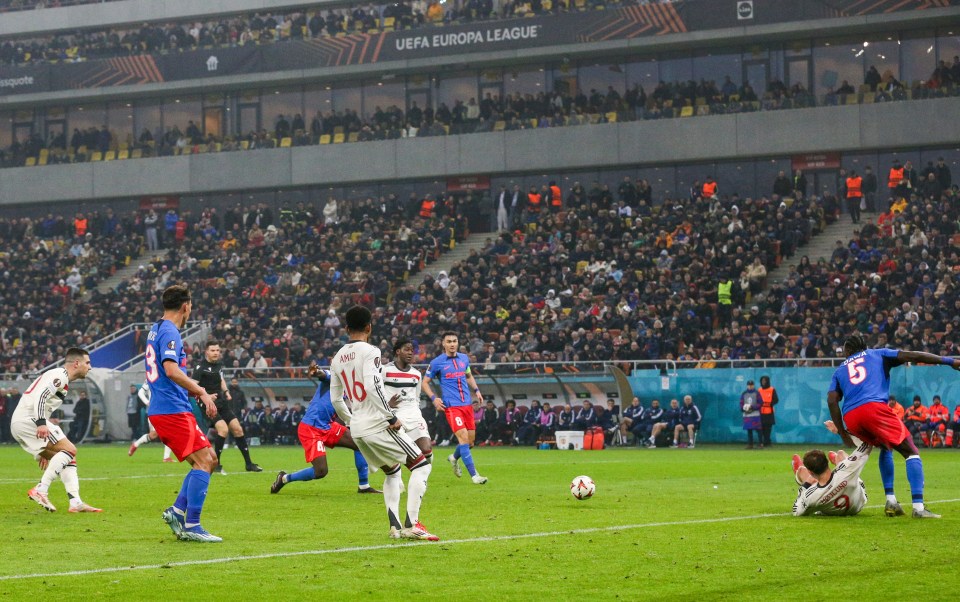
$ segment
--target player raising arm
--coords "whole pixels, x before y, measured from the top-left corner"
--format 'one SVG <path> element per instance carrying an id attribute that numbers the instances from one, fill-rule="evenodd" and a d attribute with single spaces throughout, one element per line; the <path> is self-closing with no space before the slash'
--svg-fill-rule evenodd
<path id="1" fill-rule="evenodd" d="M 186 460 L 193 468 L 187 473 L 175 502 L 161 514 L 179 540 L 205 542 L 219 542 L 223 539 L 209 533 L 200 524 L 200 517 L 212 473 L 218 462 L 209 442 L 200 429 L 192 412 L 189 396 L 194 396 L 203 406 L 209 419 L 216 415 L 215 398 L 185 374 L 186 358 L 179 330 L 184 326 L 192 310 L 191 295 L 184 285 L 172 285 L 162 293 L 163 317 L 153 325 L 148 336 L 145 354 L 146 379 L 149 384 L 151 402 L 147 412 L 161 442 L 170 447 L 180 462 Z"/>
<path id="2" fill-rule="evenodd" d="M 56 478 L 61 479 L 67 492 L 70 512 L 101 512 L 101 510 L 85 504 L 80 497 L 76 458 L 77 450 L 57 424 L 48 423 L 52 415 L 61 405 L 66 397 L 70 381 L 84 378 L 91 367 L 88 351 L 77 348 L 70 348 L 65 355 L 64 367 L 51 369 L 37 377 L 23 395 L 12 415 L 10 425 L 11 434 L 26 452 L 32 455 L 44 469 L 40 482 L 28 492 L 28 497 L 52 513 L 57 510 L 48 497 L 49 487 Z"/>
<path id="3" fill-rule="evenodd" d="M 854 446 L 851 434 L 870 445 L 882 448 L 879 453 L 879 465 L 886 496 L 885 513 L 889 516 L 903 515 L 903 511 L 894 494 L 894 470 L 892 450 L 897 450 L 906 460 L 906 470 L 912 496 L 914 518 L 940 518 L 925 507 L 923 494 L 924 482 L 922 462 L 917 449 L 905 426 L 888 405 L 890 369 L 908 362 L 948 365 L 955 369 L 960 369 L 954 359 L 922 352 L 886 349 L 868 349 L 861 335 L 856 333 L 846 339 L 843 350 L 847 358 L 834 373 L 827 399 L 831 416 L 845 445 Z M 843 400 L 842 411 L 839 403 Z"/>
<path id="4" fill-rule="evenodd" d="M 793 509 L 794 516 L 807 516 L 816 514 L 834 516 L 846 516 L 858 514 L 866 504 L 867 498 L 865 486 L 860 475 L 868 460 L 872 447 L 866 444 L 861 443 L 854 453 L 848 456 L 843 450 L 826 454 L 820 450 L 812 450 L 806 453 L 801 460 L 799 455 L 793 455 L 793 467 L 796 480 L 800 487 Z M 828 421 L 824 424 L 830 432 L 837 433 L 837 429 L 833 421 Z M 830 470 L 828 459 L 837 465 L 834 470 Z"/>
<path id="5" fill-rule="evenodd" d="M 477 472 L 472 457 L 471 449 L 475 442 L 476 430 L 471 398 L 471 390 L 482 406 L 483 397 L 471 372 L 468 356 L 458 352 L 459 344 L 458 335 L 452 331 L 442 334 L 443 353 L 432 360 L 422 382 L 423 390 L 439 412 L 443 412 L 458 443 L 455 453 L 447 457 L 452 466 L 455 476 L 459 478 L 462 474 L 458 463 L 461 458 L 475 484 L 485 484 L 488 479 Z M 440 395 L 434 393 L 431 384 L 433 378 L 438 379 Z"/>
<path id="6" fill-rule="evenodd" d="M 350 428 L 352 437 L 367 461 L 382 468 L 385 474 L 383 490 L 390 528 L 390 537 L 438 541 L 438 537 L 429 533 L 419 520 L 420 507 L 432 465 L 404 432 L 402 423 L 395 415 L 383 390 L 380 349 L 368 343 L 372 330 L 372 315 L 368 308 L 355 306 L 346 311 L 345 320 L 350 341 L 334 355 L 330 367 L 331 375 L 330 398 L 338 414 Z M 401 492 L 401 462 L 410 470 L 407 492 L 407 514 L 404 527 L 399 520 L 399 504 Z"/>
<path id="7" fill-rule="evenodd" d="M 368 481 L 369 467 L 352 437 L 349 429 L 334 421 L 336 414 L 330 398 L 330 372 L 321 369 L 316 363 L 311 363 L 308 369 L 308 377 L 319 379 L 320 383 L 298 427 L 298 437 L 304 450 L 306 461 L 312 466 L 290 474 L 280 471 L 270 489 L 271 494 L 277 494 L 287 483 L 295 481 L 308 481 L 324 478 L 328 473 L 326 449 L 341 446 L 354 450 L 355 464 L 359 478 L 358 494 L 376 494 L 382 492 L 371 487 Z"/>

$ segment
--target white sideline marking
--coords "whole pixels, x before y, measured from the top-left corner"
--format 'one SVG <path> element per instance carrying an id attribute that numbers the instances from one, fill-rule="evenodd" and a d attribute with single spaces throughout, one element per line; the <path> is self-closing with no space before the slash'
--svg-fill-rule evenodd
<path id="1" fill-rule="evenodd" d="M 659 527 L 705 524 L 731 522 L 765 518 L 791 516 L 789 512 L 743 516 L 646 523 L 545 532 L 457 539 L 448 540 L 435 543 L 417 542 L 382 544 L 376 545 L 262 554 L 174 562 L 159 564 L 111 567 L 51 573 L 40 573 L 13 575 L 0 575 L 0 581 L 55 577 L 76 576 L 135 571 L 142 571 L 169 568 L 218 564 L 233 562 L 304 556 L 315 556 L 356 552 L 367 552 L 429 545 L 434 546 L 456 544 L 478 543 L 609 532 Z M 943 504 L 960 502 L 959 498 L 946 500 L 931 501 L 930 504 Z M 881 505 L 872 505 L 867 508 L 881 508 Z"/>

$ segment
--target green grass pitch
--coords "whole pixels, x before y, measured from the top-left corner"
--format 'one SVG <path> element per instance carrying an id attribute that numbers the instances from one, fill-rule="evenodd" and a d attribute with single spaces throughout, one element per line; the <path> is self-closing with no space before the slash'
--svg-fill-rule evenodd
<path id="1" fill-rule="evenodd" d="M 864 473 L 871 504 L 858 518 L 792 518 L 788 513 L 796 493 L 788 461 L 799 445 L 759 451 L 708 445 L 692 450 L 613 449 L 580 452 L 501 448 L 477 448 L 474 458 L 490 482 L 482 487 L 454 477 L 444 458 L 453 448 L 439 448 L 421 520 L 443 540 L 435 544 L 389 541 L 382 497 L 356 495 L 356 475 L 350 450 L 332 450 L 330 475 L 322 481 L 290 484 L 276 496 L 268 493 L 277 469 L 294 470 L 305 465 L 299 447 L 252 447 L 253 458 L 266 469 L 262 474 L 242 473 L 240 453 L 230 448 L 223 457 L 228 476 L 214 475 L 203 515 L 203 525 L 226 540 L 221 545 L 177 542 L 159 515 L 173 501 L 186 467 L 160 463 L 161 448 L 151 444 L 128 459 L 125 446 L 81 446 L 78 458 L 83 499 L 106 510 L 102 514 L 70 515 L 62 483 L 51 487 L 51 499 L 61 510 L 48 514 L 25 496 L 40 471 L 18 447 L 0 445 L 0 527 L 3 553 L 0 565 L 0 600 L 52 599 L 197 600 L 209 597 L 244 600 L 291 600 L 313 595 L 318 599 L 649 600 L 910 599 L 918 595 L 916 567 L 945 562 L 960 523 L 960 486 L 955 477 L 956 451 L 931 451 L 924 454 L 929 506 L 945 518 L 927 521 L 882 516 L 883 494 L 875 459 Z M 568 492 L 569 480 L 582 473 L 595 478 L 598 493 L 591 499 L 577 502 Z M 909 496 L 902 460 L 897 460 L 897 491 L 906 508 Z M 944 600 L 946 584 L 930 584 L 923 597 Z M 370 481 L 377 486 L 383 481 L 379 472 Z"/>

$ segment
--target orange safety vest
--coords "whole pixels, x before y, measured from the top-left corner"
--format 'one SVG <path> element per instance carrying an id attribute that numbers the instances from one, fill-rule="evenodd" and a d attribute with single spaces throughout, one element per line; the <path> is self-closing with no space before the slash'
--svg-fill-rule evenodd
<path id="1" fill-rule="evenodd" d="M 888 188 L 895 188 L 899 186 L 901 182 L 904 178 L 904 168 L 902 167 L 898 169 L 896 168 L 892 168 L 889 170 L 888 183 Z"/>
<path id="2" fill-rule="evenodd" d="M 540 211 L 540 205 L 542 199 L 540 193 L 528 193 L 529 210 L 535 213 Z"/>
<path id="3" fill-rule="evenodd" d="M 950 416 L 948 408 L 942 404 L 933 404 L 928 408 L 929 418 L 931 420 L 935 420 L 948 421 Z"/>
<path id="4" fill-rule="evenodd" d="M 550 187 L 551 195 L 551 204 L 555 207 L 560 207 L 562 204 L 561 190 L 560 190 L 559 186 L 555 185 Z"/>
<path id="5" fill-rule="evenodd" d="M 847 191 L 847 198 L 858 198 L 862 197 L 861 187 L 862 185 L 862 178 L 859 176 L 855 177 L 850 177 L 846 179 Z"/>
<path id="6" fill-rule="evenodd" d="M 712 197 L 716 195 L 717 191 L 717 182 L 705 182 L 702 186 L 702 193 L 704 197 Z"/>
<path id="7" fill-rule="evenodd" d="M 419 213 L 420 217 L 427 218 L 431 218 L 436 204 L 435 200 L 429 199 L 424 199 L 421 204 L 421 208 Z"/>
<path id="8" fill-rule="evenodd" d="M 75 236 L 83 236 L 86 234 L 88 226 L 88 219 L 75 219 L 74 223 L 75 227 Z"/>
<path id="9" fill-rule="evenodd" d="M 775 390 L 772 386 L 766 389 L 762 388 L 758 389 L 758 393 L 761 400 L 761 404 L 760 411 L 761 415 L 769 415 L 774 413 L 773 404 L 773 395 Z"/>

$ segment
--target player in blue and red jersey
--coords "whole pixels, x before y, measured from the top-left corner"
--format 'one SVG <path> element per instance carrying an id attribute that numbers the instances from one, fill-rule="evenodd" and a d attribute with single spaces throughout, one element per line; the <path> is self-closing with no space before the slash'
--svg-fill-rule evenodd
<path id="1" fill-rule="evenodd" d="M 145 354 L 146 378 L 150 391 L 149 419 L 161 441 L 170 448 L 181 462 L 185 460 L 193 467 L 187 474 L 174 504 L 163 512 L 163 517 L 179 540 L 206 542 L 221 542 L 221 538 L 207 532 L 200 524 L 200 516 L 210 480 L 210 475 L 218 463 L 216 455 L 194 418 L 189 396 L 195 397 L 211 419 L 216 415 L 215 398 L 185 374 L 186 358 L 179 330 L 186 324 L 192 310 L 190 291 L 184 285 L 172 285 L 161 294 L 164 311 L 163 318 L 154 324 L 149 332 Z"/>
<path id="2" fill-rule="evenodd" d="M 278 493 L 285 484 L 294 481 L 308 481 L 324 478 L 328 473 L 328 466 L 325 449 L 340 446 L 354 450 L 355 464 L 359 477 L 358 494 L 374 494 L 382 492 L 369 486 L 368 478 L 369 471 L 368 464 L 360 452 L 347 427 L 334 420 L 336 413 L 330 398 L 330 374 L 312 362 L 308 369 L 308 377 L 319 379 L 319 385 L 298 427 L 298 437 L 304 449 L 306 462 L 312 466 L 293 473 L 280 472 L 269 490 L 273 494 Z"/>
<path id="3" fill-rule="evenodd" d="M 477 472 L 470 452 L 475 440 L 476 430 L 471 397 L 471 392 L 475 395 L 479 403 L 483 405 L 483 398 L 471 372 L 468 356 L 458 352 L 459 344 L 458 335 L 451 331 L 442 334 L 442 345 L 444 352 L 431 361 L 422 381 L 422 388 L 424 392 L 434 404 L 438 412 L 443 412 L 458 443 L 455 453 L 447 457 L 452 466 L 455 476 L 460 477 L 462 473 L 458 461 L 462 459 L 475 484 L 485 484 L 488 480 Z M 435 395 L 431 387 L 431 379 L 437 379 L 439 383 L 440 396 Z"/>
<path id="4" fill-rule="evenodd" d="M 904 424 L 888 405 L 891 368 L 907 363 L 944 364 L 960 370 L 960 365 L 954 359 L 921 352 L 887 349 L 868 349 L 861 335 L 853 334 L 844 342 L 844 352 L 847 358 L 834 373 L 828 395 L 828 404 L 831 416 L 845 445 L 854 447 L 851 434 L 868 444 L 880 448 L 880 471 L 886 495 L 885 513 L 890 517 L 904 514 L 894 494 L 894 470 L 892 450 L 899 452 L 906 460 L 906 470 L 912 496 L 914 518 L 940 518 L 925 508 L 923 496 L 924 480 L 922 463 L 917 448 Z M 842 412 L 839 404 L 843 400 Z"/>

